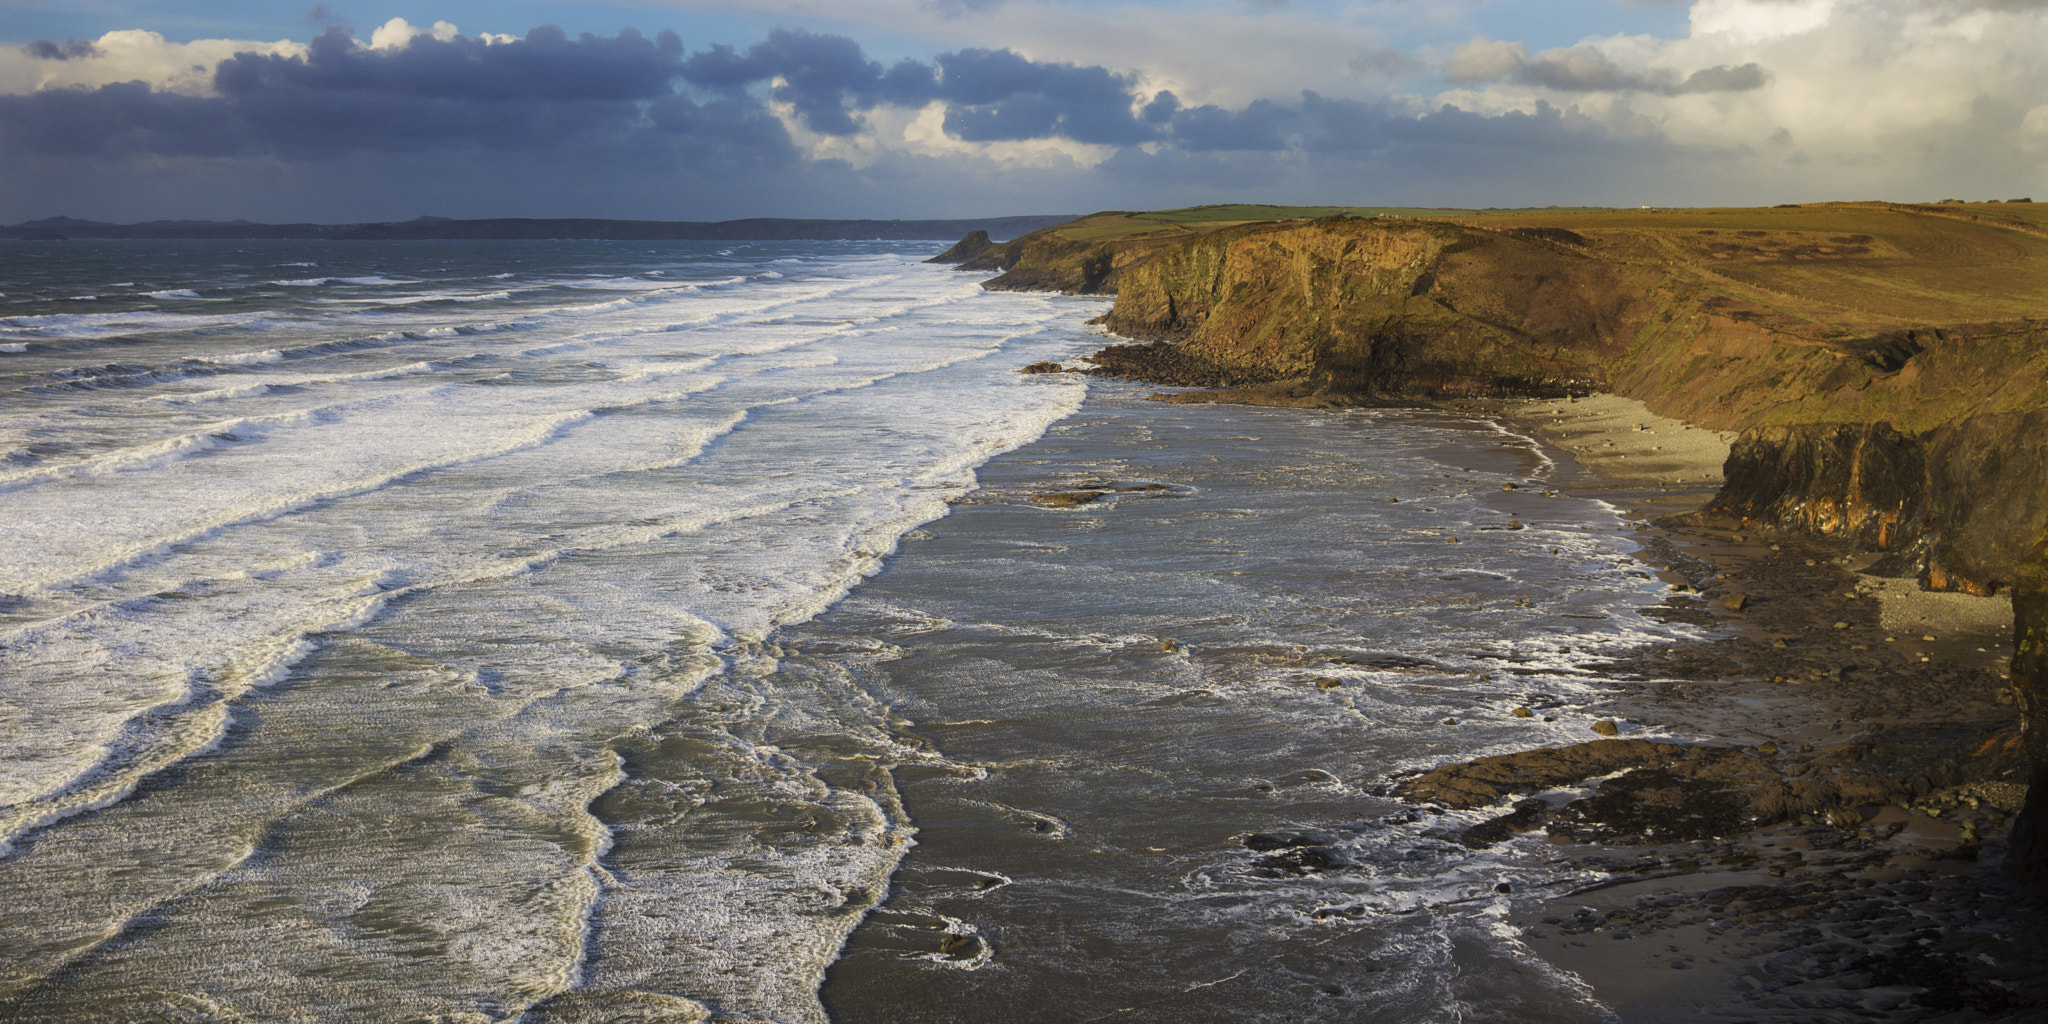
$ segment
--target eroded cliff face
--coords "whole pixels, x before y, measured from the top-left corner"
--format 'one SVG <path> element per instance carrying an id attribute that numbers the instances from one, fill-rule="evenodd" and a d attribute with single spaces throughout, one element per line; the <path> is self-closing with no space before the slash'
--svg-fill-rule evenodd
<path id="1" fill-rule="evenodd" d="M 2010 679 L 2022 716 L 2022 741 L 2033 767 L 2028 802 L 2013 826 L 2006 866 L 2009 871 L 2037 890 L 2048 890 L 2048 539 L 2031 550 L 2014 572 L 2015 650 Z"/>
<path id="2" fill-rule="evenodd" d="M 1550 393 L 1605 385 L 1604 363 L 1616 353 L 1639 304 L 1625 300 L 1615 269 L 1581 257 L 1555 243 L 1486 234 L 1440 224 L 1337 218 L 1224 230 L 1136 263 L 1121 272 L 1117 303 L 1105 323 L 1120 335 L 1180 342 L 1189 354 L 1232 369 L 1245 381 L 1302 378 L 1319 389 L 1382 397 L 1434 397 L 1479 393 Z"/>
<path id="3" fill-rule="evenodd" d="M 2048 524 L 2048 329 L 2028 321 L 1866 332 L 1848 330 L 1657 252 L 1639 237 L 1553 230 L 1492 231 L 1441 222 L 1333 218 L 1236 227 L 1121 261 L 1114 278 L 1117 300 L 1105 323 L 1119 335 L 1173 345 L 1104 353 L 1105 369 L 1169 383 L 1216 386 L 1285 382 L 1270 392 L 1288 404 L 1491 395 L 1545 395 L 1597 388 L 1640 399 L 1660 414 L 1741 434 L 1726 469 L 1727 487 L 1702 515 L 1827 537 L 1888 556 L 1880 567 L 1937 589 L 1989 594 L 2009 584 L 2013 566 Z"/>

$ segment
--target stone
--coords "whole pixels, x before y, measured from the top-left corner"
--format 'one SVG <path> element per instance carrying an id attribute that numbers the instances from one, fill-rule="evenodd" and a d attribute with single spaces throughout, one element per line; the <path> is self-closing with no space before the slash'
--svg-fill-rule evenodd
<path id="1" fill-rule="evenodd" d="M 1059 362 L 1045 361 L 1038 361 L 1021 368 L 1018 372 L 1026 374 L 1043 374 L 1068 372 Z"/>
<path id="2" fill-rule="evenodd" d="M 1518 485 L 1511 482 L 1501 484 L 1501 490 L 1506 491 L 1513 491 L 1518 489 Z"/>
<path id="3" fill-rule="evenodd" d="M 1749 597 L 1744 594 L 1732 594 L 1723 599 L 1722 604 L 1729 611 L 1742 611 L 1749 605 Z"/>
<path id="4" fill-rule="evenodd" d="M 1591 728 L 1594 732 L 1605 737 L 1617 737 L 1620 733 L 1617 723 L 1612 720 L 1602 720 L 1594 722 Z"/>
<path id="5" fill-rule="evenodd" d="M 1526 719 L 1535 717 L 1533 710 L 1525 706 L 1513 708 L 1511 713 L 1517 717 Z"/>
<path id="6" fill-rule="evenodd" d="M 2012 588 L 2014 613 L 2014 647 L 2009 680 L 2020 712 L 2022 744 L 2030 763 L 2030 785 L 2026 800 L 2011 829 L 2005 870 L 2038 891 L 2048 892 L 2048 538 L 2035 545 L 2015 570 Z"/>
<path id="7" fill-rule="evenodd" d="M 1328 677 L 1319 677 L 1314 680 L 1315 685 L 1319 688 L 1325 690 L 1338 688 L 1342 685 L 1340 680 Z"/>
<path id="8" fill-rule="evenodd" d="M 1295 833 L 1275 832 L 1271 833 L 1256 833 L 1245 838 L 1242 843 L 1246 848 L 1256 852 L 1272 852 L 1282 850 L 1331 844 L 1336 841 L 1336 836 L 1325 833 Z"/>
<path id="9" fill-rule="evenodd" d="M 1037 496 L 1033 500 L 1041 504 L 1054 507 L 1070 507 L 1092 503 L 1108 492 L 1097 490 L 1081 490 L 1079 491 L 1053 492 Z"/>

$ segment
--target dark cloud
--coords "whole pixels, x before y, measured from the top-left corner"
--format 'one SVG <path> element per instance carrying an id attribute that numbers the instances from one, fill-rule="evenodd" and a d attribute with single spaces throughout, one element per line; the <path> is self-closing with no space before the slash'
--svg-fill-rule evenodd
<path id="1" fill-rule="evenodd" d="M 629 28 L 610 38 L 585 34 L 572 39 L 555 26 L 544 26 L 511 43 L 418 35 L 402 48 L 372 49 L 359 46 L 348 29 L 334 26 L 314 39 L 305 58 L 243 53 L 221 62 L 213 75 L 217 95 L 200 97 L 157 91 L 138 83 L 0 96 L 0 142 L 16 152 L 117 156 L 138 153 L 221 156 L 270 154 L 314 160 L 339 152 L 403 152 L 468 147 L 497 151 L 555 151 L 672 161 L 785 162 L 797 157 L 785 130 L 757 101 L 743 96 L 699 104 L 671 87 L 685 53 L 680 38 L 667 31 L 650 40 Z"/>
<path id="2" fill-rule="evenodd" d="M 383 50 L 361 48 L 346 28 L 331 27 L 313 40 L 307 58 L 243 53 L 221 63 L 215 71 L 215 87 L 226 96 L 288 104 L 313 95 L 351 93 L 359 97 L 407 97 L 475 103 L 522 102 L 584 103 L 636 101 L 667 94 L 681 56 L 681 41 L 670 32 L 653 42 L 628 28 L 612 39 L 585 34 L 572 41 L 556 26 L 534 28 L 522 42 L 494 43 L 458 36 L 446 41 L 427 35 L 415 36 L 406 46 Z"/>
<path id="3" fill-rule="evenodd" d="M 1446 66 L 1446 77 L 1453 82 L 1468 84 L 1505 80 L 1561 92 L 1638 92 L 1672 96 L 1699 93 L 1753 91 L 1769 82 L 1769 73 L 1755 62 L 1734 66 L 1723 65 L 1699 70 L 1685 77 L 1664 69 L 1633 70 L 1620 66 L 1596 48 L 1584 46 L 1549 51 L 1532 57 L 1518 44 L 1477 40 L 1452 55 Z"/>
<path id="4" fill-rule="evenodd" d="M 1141 109 L 1140 116 L 1146 123 L 1157 125 L 1169 122 L 1180 107 L 1179 99 L 1172 91 L 1160 91 Z"/>
<path id="5" fill-rule="evenodd" d="M 131 83 L 0 96 L 0 203 L 57 203 L 90 214 L 64 197 L 101 194 L 154 202 L 165 214 L 257 210 L 255 191 L 292 188 L 308 208 L 347 220 L 346 209 L 390 214 L 679 216 L 971 214 L 994 187 L 1053 209 L 1216 201 L 1219 188 L 1262 201 L 1418 201 L 1439 190 L 1542 168 L 1562 201 L 1675 152 L 1652 132 L 1621 140 L 1571 109 L 1539 103 L 1533 112 L 1484 115 L 1448 106 L 1419 115 L 1380 103 L 1316 95 L 1190 106 L 1173 92 L 1138 93 L 1136 78 L 1103 67 L 1033 60 L 1011 50 L 965 49 L 885 66 L 845 36 L 777 29 L 755 44 L 687 50 L 674 32 L 574 36 L 547 25 L 509 42 L 416 35 L 402 47 L 366 48 L 343 26 L 323 30 L 302 57 L 241 53 L 215 67 L 213 95 L 193 96 Z M 871 110 L 945 104 L 945 131 L 971 143 L 1066 138 L 1115 150 L 1095 166 L 1011 171 L 972 155 L 914 156 L 884 148 L 869 167 L 805 159 L 770 106 L 784 103 L 808 129 L 829 135 L 856 133 Z M 1768 78 L 1756 64 L 1661 76 L 1619 67 L 1591 49 L 1530 55 L 1516 44 L 1488 44 L 1460 65 L 1480 80 L 1540 81 L 1560 93 L 1639 90 L 1674 94 L 1758 89 Z M 1360 58 L 1359 74 L 1401 72 L 1398 56 L 1375 51 Z M 203 209 L 181 197 L 213 196 Z"/>
<path id="6" fill-rule="evenodd" d="M 1156 132 L 1133 115 L 1133 80 L 1102 67 L 1033 61 L 1010 50 L 965 49 L 939 55 L 932 66 L 907 59 L 887 68 L 866 58 L 857 42 L 842 36 L 779 29 L 743 52 L 722 44 L 694 54 L 680 65 L 680 76 L 697 87 L 735 94 L 772 80 L 771 97 L 789 104 L 807 127 L 824 134 L 847 135 L 861 128 L 854 115 L 884 104 L 913 107 L 938 99 L 948 102 L 945 130 L 962 140 L 982 142 L 1062 137 L 1090 143 L 1131 144 L 1153 138 Z"/>
<path id="7" fill-rule="evenodd" d="M 1180 111 L 1171 122 L 1171 137 L 1181 147 L 1194 152 L 1224 151 L 1274 151 L 1288 148 L 1281 129 L 1289 122 L 1299 118 L 1299 113 L 1269 100 L 1257 100 L 1241 110 L 1232 111 L 1211 104 Z"/>
<path id="8" fill-rule="evenodd" d="M 55 89 L 20 95 L 0 95 L 0 144 L 17 155 L 37 154 L 112 157 L 143 153 L 171 156 L 239 154 L 249 151 L 247 129 L 222 100 L 155 91 L 139 81 L 107 85 L 94 90 Z"/>
<path id="9" fill-rule="evenodd" d="M 72 38 L 60 43 L 45 39 L 29 43 L 22 48 L 25 53 L 39 59 L 60 61 L 86 58 L 99 55 L 100 51 L 92 40 Z"/>
<path id="10" fill-rule="evenodd" d="M 1587 47 L 1548 52 L 1522 64 L 1513 77 L 1524 83 L 1560 91 L 1648 92 L 1670 96 L 1694 93 L 1746 91 L 1760 88 L 1768 81 L 1765 71 L 1755 62 L 1736 67 L 1723 65 L 1698 71 L 1682 79 L 1668 70 L 1634 71 L 1620 67 L 1597 50 Z"/>
<path id="11" fill-rule="evenodd" d="M 1133 80 L 1100 67 L 1032 61 L 1010 50 L 968 49 L 940 55 L 936 97 L 949 101 L 945 130 L 966 141 L 1009 141 L 1058 136 L 1086 143 L 1130 145 L 1156 138 L 1156 130 L 1133 115 Z"/>
<path id="12" fill-rule="evenodd" d="M 924 0 L 923 6 L 951 18 L 998 9 L 1004 5 L 1005 0 Z"/>
<path id="13" fill-rule="evenodd" d="M 777 28 L 743 54 L 724 44 L 693 55 L 677 69 L 685 80 L 704 88 L 737 92 L 762 81 L 781 80 L 770 92 L 776 100 L 790 104 L 808 128 L 825 134 L 846 135 L 859 130 L 851 112 L 876 106 L 889 88 L 915 88 L 930 77 L 922 66 L 909 61 L 886 73 L 880 63 L 866 59 L 860 46 L 848 37 Z"/>

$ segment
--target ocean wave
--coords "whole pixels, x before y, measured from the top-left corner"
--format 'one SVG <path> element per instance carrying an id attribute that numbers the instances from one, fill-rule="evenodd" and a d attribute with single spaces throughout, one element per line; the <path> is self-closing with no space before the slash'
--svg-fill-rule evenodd
<path id="1" fill-rule="evenodd" d="M 254 352 L 248 352 L 209 357 L 206 361 L 224 365 L 246 365 L 276 363 L 286 360 L 285 352 L 277 349 L 270 349 Z"/>
<path id="2" fill-rule="evenodd" d="M 21 814 L 0 831 L 47 829 L 60 841 L 19 844 L 17 856 L 69 851 L 64 871 L 42 861 L 19 894 L 48 889 L 22 930 L 43 936 L 21 970 L 48 977 L 60 1003 L 104 979 L 76 934 L 121 935 L 144 952 L 136 983 L 172 985 L 227 962 L 259 982 L 318 961 L 334 934 L 383 935 L 422 915 L 433 920 L 438 952 L 389 966 L 385 990 L 426 992 L 457 963 L 477 972 L 494 1007 L 514 1009 L 568 988 L 600 990 L 644 961 L 663 988 L 773 1019 L 817 1019 L 817 979 L 908 848 L 911 830 L 884 771 L 857 791 L 842 781 L 849 758 L 879 765 L 931 760 L 895 738 L 890 712 L 851 674 L 774 647 L 775 629 L 810 617 L 880 569 L 903 533 L 944 514 L 988 456 L 1031 439 L 1080 400 L 1082 382 L 1019 382 L 1010 363 L 1072 355 L 1084 309 L 985 294 L 952 275 L 890 268 L 819 283 L 671 283 L 618 302 L 522 312 L 498 325 L 477 309 L 380 309 L 369 331 L 354 312 L 303 301 L 269 315 L 265 331 L 151 339 L 74 378 L 138 387 L 0 411 L 8 437 L 48 432 L 69 447 L 0 480 L 0 573 L 26 596 L 0 651 L 6 669 L 55 665 L 35 715 L 0 723 Z M 326 1018 L 362 990 L 324 982 L 280 988 L 282 1012 Z M 690 771 L 668 778 L 646 766 L 672 740 Z M 162 772 L 204 750 L 220 751 L 221 772 Z M 158 928 L 122 930 L 171 898 L 182 901 Z M 163 812 L 199 802 L 187 785 L 220 799 L 208 816 Z M 362 822 L 413 822 L 371 847 Z M 934 301 L 906 304 L 904 277 L 914 274 Z M 256 708 L 238 696 L 291 676 Z M 773 949 L 738 966 L 718 949 Z M 983 311 L 965 327 L 954 303 Z"/>

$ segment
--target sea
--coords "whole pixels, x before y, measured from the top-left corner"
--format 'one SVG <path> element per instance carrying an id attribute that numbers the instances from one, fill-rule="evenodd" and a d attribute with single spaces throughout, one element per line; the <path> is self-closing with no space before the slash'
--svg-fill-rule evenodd
<path id="1" fill-rule="evenodd" d="M 1669 587 L 1642 563 L 1624 511 L 1571 493 L 1564 459 L 1496 421 L 1423 409 L 1285 410 L 1151 403 L 1151 387 L 1018 369 L 1098 349 L 1103 299 L 983 291 L 978 276 L 924 263 L 944 242 L 510 242 L 0 241 L 0 1019 L 11 1021 L 859 1022 L 1599 1020 L 1606 1012 L 1582 982 L 1535 957 L 1505 918 L 1517 896 L 1599 884 L 1597 872 L 1561 866 L 1541 835 L 1474 850 L 1454 833 L 1486 813 L 1414 809 L 1386 795 L 1398 777 L 1446 761 L 1585 738 L 1609 687 L 1602 659 L 1684 633 L 1643 614 Z"/>

